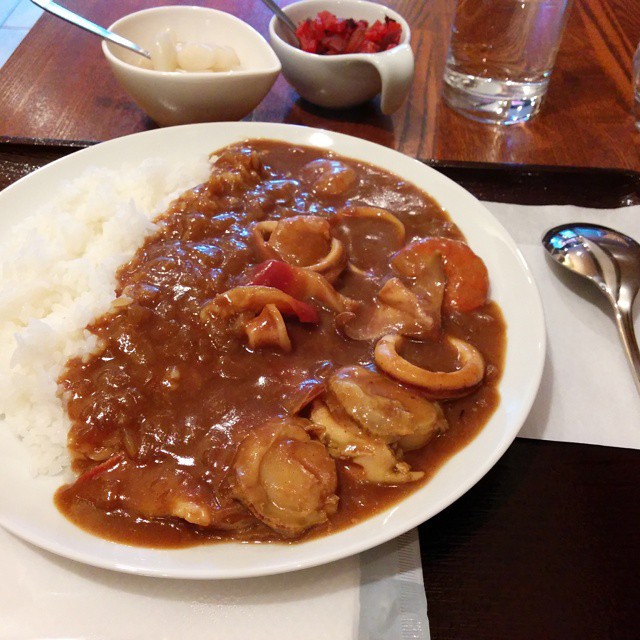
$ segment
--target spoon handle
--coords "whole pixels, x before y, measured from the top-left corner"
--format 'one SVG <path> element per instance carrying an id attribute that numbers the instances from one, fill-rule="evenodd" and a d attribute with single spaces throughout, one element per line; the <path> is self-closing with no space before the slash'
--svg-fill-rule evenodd
<path id="1" fill-rule="evenodd" d="M 68 22 L 121 46 L 150 59 L 149 52 L 127 39 L 94 23 L 79 15 L 57 4 L 51 0 L 30 0 L 35 4 L 50 13 Z"/>
<path id="2" fill-rule="evenodd" d="M 618 329 L 631 370 L 632 376 L 639 394 L 640 392 L 640 352 L 635 334 L 633 320 L 631 310 L 615 304 L 615 318 Z"/>

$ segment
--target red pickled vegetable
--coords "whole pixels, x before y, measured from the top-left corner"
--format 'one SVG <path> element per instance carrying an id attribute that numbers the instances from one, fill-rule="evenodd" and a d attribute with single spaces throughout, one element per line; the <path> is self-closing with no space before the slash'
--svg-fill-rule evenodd
<path id="1" fill-rule="evenodd" d="M 353 53 L 376 53 L 388 50 L 398 45 L 402 33 L 402 29 L 399 23 L 386 16 L 384 22 L 377 21 L 370 26 L 366 20 L 342 19 L 327 11 L 321 11 L 314 19 L 309 18 L 298 25 L 296 32 L 301 44 L 301 49 L 306 52 L 324 55 L 335 55 Z"/>

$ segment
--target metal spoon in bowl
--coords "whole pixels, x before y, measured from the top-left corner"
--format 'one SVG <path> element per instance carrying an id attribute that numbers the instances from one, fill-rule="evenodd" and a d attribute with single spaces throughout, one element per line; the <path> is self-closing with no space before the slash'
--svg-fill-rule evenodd
<path id="1" fill-rule="evenodd" d="M 542 240 L 543 245 L 553 259 L 568 269 L 594 282 L 605 295 L 613 308 L 618 329 L 638 392 L 640 393 L 640 353 L 635 335 L 632 314 L 633 302 L 640 288 L 640 244 L 628 236 L 606 227 L 585 223 L 572 223 L 553 228 L 546 232 Z"/>
<path id="2" fill-rule="evenodd" d="M 300 42 L 296 32 L 297 30 L 295 23 L 292 20 L 279 6 L 274 0 L 261 0 L 276 16 L 291 34 L 297 47 L 300 47 Z"/>
<path id="3" fill-rule="evenodd" d="M 85 30 L 95 34 L 117 45 L 121 46 L 147 58 L 151 60 L 151 54 L 143 48 L 129 40 L 92 22 L 81 16 L 57 4 L 51 0 L 31 0 L 32 2 L 46 11 L 60 18 Z"/>

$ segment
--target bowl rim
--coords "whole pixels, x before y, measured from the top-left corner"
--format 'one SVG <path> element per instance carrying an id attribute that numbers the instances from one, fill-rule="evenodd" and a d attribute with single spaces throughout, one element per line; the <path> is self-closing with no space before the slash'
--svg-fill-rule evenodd
<path id="1" fill-rule="evenodd" d="M 126 14 L 111 24 L 108 29 L 117 33 L 117 27 L 129 19 L 144 15 L 167 13 L 175 11 L 187 13 L 203 13 L 221 15 L 228 19 L 241 25 L 264 46 L 271 56 L 271 66 L 257 69 L 244 69 L 224 71 L 196 71 L 192 72 L 176 71 L 162 71 L 140 67 L 122 60 L 113 53 L 110 48 L 111 44 L 106 40 L 102 40 L 102 50 L 105 57 L 110 64 L 133 73 L 139 73 L 144 77 L 163 77 L 182 82 L 190 82 L 196 79 L 208 79 L 226 77 L 246 77 L 276 74 L 281 71 L 281 63 L 268 41 L 251 25 L 231 13 L 217 9 L 193 5 L 167 5 L 140 10 Z"/>
<path id="2" fill-rule="evenodd" d="M 327 4 L 327 11 L 340 5 L 359 6 L 370 6 L 378 8 L 384 13 L 401 24 L 402 30 L 402 37 L 397 47 L 384 51 L 373 53 L 353 53 L 328 56 L 304 51 L 290 44 L 278 35 L 275 28 L 278 18 L 274 14 L 269 23 L 269 33 L 272 43 L 275 39 L 288 53 L 310 59 L 327 61 L 327 64 L 335 64 L 340 61 L 365 60 L 372 57 L 393 55 L 400 47 L 411 47 L 411 29 L 404 17 L 396 11 L 385 5 L 367 0 L 334 0 Z M 323 0 L 299 0 L 283 7 L 282 9 L 286 15 L 289 9 L 323 2 Z"/>

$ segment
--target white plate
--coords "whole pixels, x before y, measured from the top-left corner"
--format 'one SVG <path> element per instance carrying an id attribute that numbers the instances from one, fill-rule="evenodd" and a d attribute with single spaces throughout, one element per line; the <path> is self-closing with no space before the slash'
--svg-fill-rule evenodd
<path id="1" fill-rule="evenodd" d="M 491 280 L 491 297 L 501 306 L 507 325 L 507 353 L 503 378 L 500 385 L 501 403 L 487 425 L 470 444 L 447 461 L 428 484 L 395 506 L 350 529 L 326 537 L 295 545 L 216 544 L 176 550 L 157 550 L 120 545 L 91 536 L 68 522 L 55 508 L 51 498 L 61 479 L 48 477 L 31 478 L 27 470 L 26 453 L 16 439 L 6 431 L 0 431 L 0 524 L 16 535 L 54 553 L 95 566 L 144 575 L 183 578 L 228 578 L 267 575 L 315 566 L 344 558 L 385 542 L 414 527 L 441 511 L 474 485 L 491 468 L 512 442 L 528 414 L 538 389 L 544 360 L 545 332 L 541 302 L 532 275 L 510 236 L 477 199 L 440 173 L 404 155 L 372 143 L 336 133 L 286 125 L 238 122 L 191 125 L 157 130 L 120 138 L 77 152 L 33 173 L 0 193 L 0 233 L 27 212 L 39 209 L 61 181 L 69 180 L 90 165 L 116 169 L 123 161 L 134 162 L 160 156 L 178 162 L 194 153 L 208 153 L 230 143 L 247 138 L 267 138 L 328 149 L 382 167 L 412 182 L 436 198 L 462 230 L 471 246 L 486 262 Z"/>

